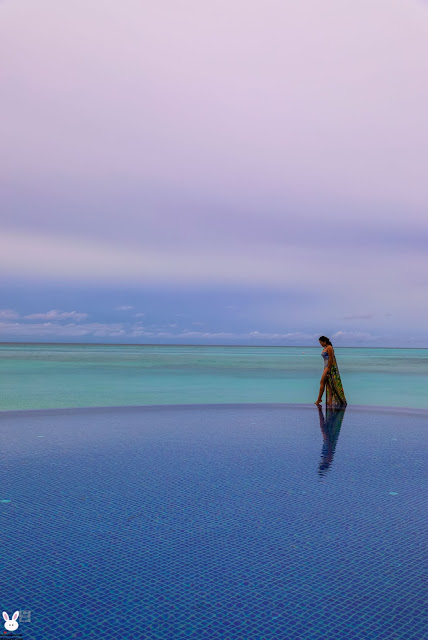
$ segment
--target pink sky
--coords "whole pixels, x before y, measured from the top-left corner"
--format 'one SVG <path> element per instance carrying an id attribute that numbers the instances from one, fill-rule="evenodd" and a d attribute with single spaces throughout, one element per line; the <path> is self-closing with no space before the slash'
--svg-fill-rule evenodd
<path id="1" fill-rule="evenodd" d="M 50 283 L 60 277 L 65 283 L 173 285 L 177 287 L 242 287 L 282 291 L 297 290 L 308 298 L 304 313 L 326 318 L 340 332 L 344 317 L 356 317 L 352 331 L 382 331 L 382 322 L 428 341 L 424 324 L 428 309 L 428 195 L 426 169 L 428 165 L 428 5 L 418 0 L 232 1 L 201 2 L 160 0 L 156 2 L 80 0 L 65 4 L 49 0 L 0 2 L 0 38 L 2 106 L 1 167 L 2 203 L 0 267 L 7 278 Z M 299 323 L 299 312 L 279 300 L 274 310 L 266 307 L 260 326 L 274 313 Z M 319 289 L 325 290 L 324 302 L 319 302 Z"/>

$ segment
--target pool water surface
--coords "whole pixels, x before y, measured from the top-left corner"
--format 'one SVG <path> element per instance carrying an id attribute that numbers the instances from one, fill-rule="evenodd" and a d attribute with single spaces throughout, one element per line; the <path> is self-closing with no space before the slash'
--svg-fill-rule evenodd
<path id="1" fill-rule="evenodd" d="M 2 635 L 27 640 L 109 639 L 306 640 L 422 640 L 428 637 L 428 627 L 423 615 L 426 536 L 426 458 L 428 439 L 428 412 L 349 407 L 343 412 L 326 412 L 309 405 L 186 405 L 175 406 L 0 412 L 1 608 L 10 615 L 20 610 L 19 628 Z"/>

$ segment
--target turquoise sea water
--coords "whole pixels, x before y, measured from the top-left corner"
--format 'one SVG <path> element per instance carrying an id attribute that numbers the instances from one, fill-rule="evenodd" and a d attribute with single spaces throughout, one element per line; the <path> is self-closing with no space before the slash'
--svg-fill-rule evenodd
<path id="1" fill-rule="evenodd" d="M 0 410 L 165 404 L 240 403 L 313 403 L 316 399 L 323 366 L 320 347 L 157 346 L 123 345 L 21 344 L 1 344 L 0 349 L 0 373 L 1 387 Z M 428 408 L 428 349 L 335 348 L 336 355 L 348 404 L 400 407 Z"/>

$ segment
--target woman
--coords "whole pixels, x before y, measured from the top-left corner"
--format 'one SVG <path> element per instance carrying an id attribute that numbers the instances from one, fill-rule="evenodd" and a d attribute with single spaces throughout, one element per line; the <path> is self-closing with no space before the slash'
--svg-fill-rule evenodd
<path id="1" fill-rule="evenodd" d="M 325 387 L 326 389 L 326 405 L 329 407 L 346 407 L 347 404 L 332 344 L 327 337 L 322 336 L 318 339 L 323 349 L 321 356 L 324 358 L 324 370 L 321 378 L 320 385 L 319 395 L 315 404 L 320 406 Z"/>

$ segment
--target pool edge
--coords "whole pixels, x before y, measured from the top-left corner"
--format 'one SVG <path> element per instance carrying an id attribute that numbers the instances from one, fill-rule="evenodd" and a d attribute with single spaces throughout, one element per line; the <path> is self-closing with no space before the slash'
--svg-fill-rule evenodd
<path id="1" fill-rule="evenodd" d="M 174 404 L 132 405 L 77 407 L 57 408 L 22 409 L 4 410 L 0 410 L 0 418 L 17 416 L 22 415 L 27 417 L 32 416 L 71 414 L 88 414 L 104 412 L 124 412 L 147 411 L 173 410 L 178 411 L 183 410 L 196 409 L 255 408 L 280 408 L 301 409 L 303 410 L 316 409 L 315 405 L 311 403 L 187 403 Z M 403 415 L 407 414 L 425 416 L 428 418 L 428 409 L 424 409 L 407 407 L 396 407 L 372 405 L 347 405 L 346 411 L 396 414 Z M 325 410 L 325 404 L 321 407 Z"/>

